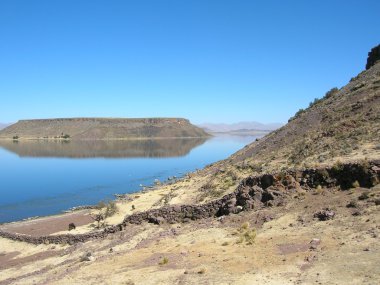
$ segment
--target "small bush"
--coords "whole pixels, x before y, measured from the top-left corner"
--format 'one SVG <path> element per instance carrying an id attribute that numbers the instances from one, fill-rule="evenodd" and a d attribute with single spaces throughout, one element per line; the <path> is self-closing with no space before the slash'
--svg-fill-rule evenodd
<path id="1" fill-rule="evenodd" d="M 158 264 L 162 266 L 163 265 L 165 265 L 169 263 L 169 259 L 166 257 L 162 258 L 162 259 Z"/>
<path id="2" fill-rule="evenodd" d="M 249 222 L 246 222 L 241 225 L 241 229 L 245 230 L 249 229 L 250 225 Z"/>
<path id="3" fill-rule="evenodd" d="M 17 136 L 13 136 L 13 140 L 18 140 L 19 138 L 19 136 L 15 135 Z"/>
<path id="4" fill-rule="evenodd" d="M 324 97 L 325 99 L 326 97 L 326 99 L 331 97 L 339 91 L 340 90 L 336 87 L 335 87 L 331 89 L 327 92 L 326 93 Z"/>
<path id="5" fill-rule="evenodd" d="M 309 108 L 310 108 L 315 105 L 322 101 L 322 99 L 315 98 L 314 101 L 313 101 L 309 103 Z"/>
<path id="6" fill-rule="evenodd" d="M 356 181 L 352 183 L 352 188 L 359 188 L 360 187 L 360 183 L 356 180 Z"/>
<path id="7" fill-rule="evenodd" d="M 301 108 L 301 109 L 298 110 L 293 117 L 292 117 L 287 121 L 289 122 L 297 118 L 303 113 L 305 112 L 305 110 Z"/>
<path id="8" fill-rule="evenodd" d="M 247 245 L 253 245 L 255 241 L 255 239 L 257 235 L 256 229 L 254 228 L 251 229 L 249 224 L 250 223 L 246 222 L 244 223 L 243 223 L 238 231 L 238 233 L 240 233 L 237 243 L 239 244 L 245 242 L 246 242 Z"/>
<path id="9" fill-rule="evenodd" d="M 91 216 L 94 221 L 97 222 L 97 228 L 104 227 L 106 226 L 105 220 L 110 217 L 114 215 L 118 212 L 118 209 L 116 204 L 114 201 L 110 201 L 107 203 L 103 201 L 100 201 L 96 207 L 97 210 L 98 208 L 98 213 L 94 215 Z"/>

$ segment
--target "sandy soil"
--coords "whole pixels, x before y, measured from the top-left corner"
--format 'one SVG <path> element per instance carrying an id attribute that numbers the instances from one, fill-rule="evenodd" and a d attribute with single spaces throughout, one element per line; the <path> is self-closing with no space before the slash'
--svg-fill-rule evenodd
<path id="1" fill-rule="evenodd" d="M 90 211 L 88 210 L 75 211 L 75 212 L 58 215 L 53 216 L 43 217 L 36 219 L 4 224 L 0 226 L 0 230 L 8 232 L 31 235 L 32 236 L 36 236 L 49 235 L 57 232 L 64 231 L 68 231 L 68 225 L 71 223 L 75 223 L 76 226 L 88 225 L 90 223 L 94 221 L 90 216 Z"/>
<path id="2" fill-rule="evenodd" d="M 289 198 L 284 206 L 259 210 L 228 216 L 223 219 L 208 219 L 189 223 L 157 226 L 150 224 L 132 225 L 122 232 L 109 236 L 103 240 L 94 240 L 82 244 L 68 245 L 33 245 L 0 239 L 0 284 L 197 284 L 376 284 L 380 277 L 380 245 L 378 241 L 380 226 L 380 206 L 375 205 L 374 200 L 380 197 L 380 186 L 370 190 L 359 188 L 346 191 L 337 191 L 333 189 L 326 189 L 295 193 Z M 252 246 L 239 241 L 241 234 L 240 229 L 245 222 L 249 222 L 251 229 L 257 229 L 257 236 Z M 336 216 L 333 220 L 319 221 L 313 218 L 313 213 L 327 206 L 335 210 Z M 363 200 L 357 198 L 365 192 L 369 193 L 371 198 Z M 357 202 L 356 208 L 349 208 L 345 206 L 352 200 Z M 83 255 L 92 254 L 88 261 L 83 261 Z M 132 202 L 137 204 L 139 197 Z M 160 197 L 151 193 L 155 199 Z"/>

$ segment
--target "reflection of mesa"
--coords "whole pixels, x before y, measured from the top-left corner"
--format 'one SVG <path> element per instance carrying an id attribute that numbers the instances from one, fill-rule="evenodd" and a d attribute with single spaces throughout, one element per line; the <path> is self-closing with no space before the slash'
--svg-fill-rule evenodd
<path id="1" fill-rule="evenodd" d="M 146 118 L 136 119 L 114 118 L 65 118 L 61 119 L 49 119 L 27 120 L 22 120 L 0 131 L 0 138 L 5 139 L 12 139 L 15 137 L 20 140 L 25 139 L 61 139 L 84 140 L 102 140 L 144 138 L 196 138 L 209 136 L 205 131 L 191 124 L 187 119 L 177 118 Z"/>
<path id="2" fill-rule="evenodd" d="M 194 148 L 204 143 L 208 138 L 179 138 L 177 139 L 149 139 L 127 140 L 75 140 L 71 141 L 59 140 L 26 140 L 20 141 L 4 140 L 0 140 L 0 146 L 23 157 L 66 157 L 77 158 L 100 157 L 120 158 L 124 157 L 170 157 L 183 156 L 187 154 Z"/>

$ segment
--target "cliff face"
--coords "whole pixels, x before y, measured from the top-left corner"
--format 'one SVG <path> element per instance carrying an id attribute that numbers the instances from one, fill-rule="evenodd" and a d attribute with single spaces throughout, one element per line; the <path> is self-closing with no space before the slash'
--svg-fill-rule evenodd
<path id="1" fill-rule="evenodd" d="M 67 138 L 81 140 L 106 139 L 122 139 L 145 138 L 172 138 L 205 137 L 209 136 L 206 132 L 199 128 L 191 124 L 188 120 L 179 118 L 144 118 L 140 119 L 108 118 L 70 118 L 66 119 L 50 119 L 28 120 L 22 120 L 0 131 L 0 138 L 12 139 L 14 137 L 30 139 L 60 139 Z"/>

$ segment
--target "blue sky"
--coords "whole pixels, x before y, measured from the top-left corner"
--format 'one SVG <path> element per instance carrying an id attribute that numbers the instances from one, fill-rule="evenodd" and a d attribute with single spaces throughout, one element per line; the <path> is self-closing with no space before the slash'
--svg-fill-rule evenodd
<path id="1" fill-rule="evenodd" d="M 322 97 L 326 91 L 335 86 L 341 87 L 364 68 L 368 51 L 380 42 L 380 1 L 320 0 L 316 1 L 252 0 L 182 0 L 121 1 L 75 0 L 38 1 L 2 0 L 0 4 L 0 122 L 12 122 L 20 119 L 66 117 L 185 117 L 195 123 L 210 122 L 236 122 L 241 121 L 284 122 L 300 108 L 305 107 L 316 97 Z"/>

